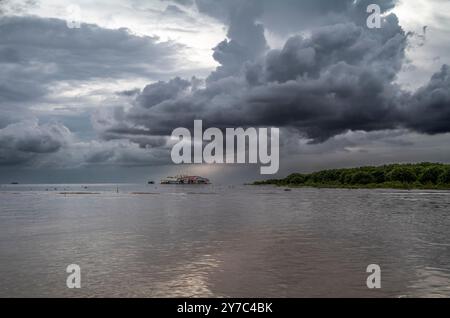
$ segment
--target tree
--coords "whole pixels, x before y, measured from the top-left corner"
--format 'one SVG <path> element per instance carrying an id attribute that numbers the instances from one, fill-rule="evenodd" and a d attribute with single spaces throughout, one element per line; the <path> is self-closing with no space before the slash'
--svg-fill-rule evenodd
<path id="1" fill-rule="evenodd" d="M 444 170 L 442 167 L 438 167 L 434 167 L 426 168 L 423 172 L 419 179 L 419 180 L 422 184 L 426 184 L 430 183 L 433 184 L 437 184 L 440 176 L 441 175 L 443 174 Z"/>
<path id="2" fill-rule="evenodd" d="M 396 181 L 404 183 L 412 183 L 416 181 L 416 176 L 410 168 L 404 167 L 398 167 L 394 169 L 389 173 L 389 177 L 390 181 Z"/>
<path id="3" fill-rule="evenodd" d="M 386 180 L 385 173 L 384 171 L 380 169 L 376 169 L 371 172 L 372 177 L 375 179 L 375 183 L 384 183 Z"/>
<path id="4" fill-rule="evenodd" d="M 440 176 L 439 175 L 438 181 L 439 183 L 444 184 L 450 184 L 450 168 L 446 167 L 448 168 L 444 169 Z"/>
<path id="5" fill-rule="evenodd" d="M 375 167 L 371 166 L 367 167 L 340 169 L 325 170 L 307 174 L 294 173 L 284 179 L 263 181 L 254 184 L 263 184 L 286 185 L 290 184 L 314 186 L 334 186 L 361 185 L 376 184 L 382 187 L 390 186 L 404 188 L 405 186 L 412 187 L 421 187 L 429 185 L 433 185 L 441 184 L 446 186 L 450 186 L 450 165 L 437 163 L 420 163 L 416 164 L 394 164 Z"/>
<path id="6" fill-rule="evenodd" d="M 303 184 L 307 181 L 307 177 L 305 175 L 299 174 L 292 174 L 286 178 L 286 183 L 289 184 Z"/>
<path id="7" fill-rule="evenodd" d="M 340 176 L 339 181 L 342 184 L 347 184 L 351 183 L 352 176 L 353 176 L 351 172 L 347 170 L 346 170 L 342 172 Z"/>
<path id="8" fill-rule="evenodd" d="M 370 173 L 366 172 L 357 172 L 352 176 L 351 183 L 357 185 L 357 184 L 364 185 L 370 184 L 375 182 L 375 180 L 373 176 Z"/>

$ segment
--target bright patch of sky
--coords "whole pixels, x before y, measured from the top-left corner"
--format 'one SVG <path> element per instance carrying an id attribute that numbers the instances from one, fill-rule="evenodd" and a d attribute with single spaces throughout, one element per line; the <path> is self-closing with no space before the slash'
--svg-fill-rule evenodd
<path id="1" fill-rule="evenodd" d="M 397 6 L 394 11 L 399 18 L 401 24 L 405 31 L 410 31 L 415 33 L 411 46 L 407 52 L 407 56 L 411 63 L 405 65 L 403 71 L 399 75 L 399 83 L 404 84 L 405 89 L 414 90 L 425 84 L 432 75 L 438 71 L 443 64 L 450 64 L 450 56 L 447 54 L 450 49 L 450 43 L 448 35 L 450 31 L 450 1 L 446 0 L 403 0 Z"/>

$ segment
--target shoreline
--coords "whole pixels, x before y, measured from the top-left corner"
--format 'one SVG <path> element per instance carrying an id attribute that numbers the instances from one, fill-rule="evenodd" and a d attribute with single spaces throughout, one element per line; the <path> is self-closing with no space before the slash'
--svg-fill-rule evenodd
<path id="1" fill-rule="evenodd" d="M 307 187 L 318 188 L 364 189 L 385 189 L 418 190 L 450 190 L 450 165 L 448 164 L 423 162 L 425 163 L 405 164 L 390 164 L 379 166 L 370 166 L 351 168 L 324 170 L 306 174 L 294 173 L 282 179 L 273 179 L 262 181 L 256 181 L 252 185 L 274 185 L 295 188 Z"/>
<path id="2" fill-rule="evenodd" d="M 361 189 L 372 190 L 383 190 L 381 189 L 390 190 L 423 190 L 446 191 L 450 191 L 450 186 L 436 186 L 432 187 L 422 186 L 423 187 L 415 186 L 410 186 L 406 185 L 402 186 L 396 186 L 388 185 L 384 186 L 380 185 L 352 185 L 354 186 L 346 185 L 339 185 L 323 184 L 319 185 L 307 184 L 303 185 L 289 184 L 272 184 L 268 183 L 264 184 L 262 183 L 260 184 L 254 183 L 247 185 L 254 186 L 272 186 L 282 188 L 282 187 L 295 189 L 296 188 L 326 189 L 338 189 L 357 190 Z"/>

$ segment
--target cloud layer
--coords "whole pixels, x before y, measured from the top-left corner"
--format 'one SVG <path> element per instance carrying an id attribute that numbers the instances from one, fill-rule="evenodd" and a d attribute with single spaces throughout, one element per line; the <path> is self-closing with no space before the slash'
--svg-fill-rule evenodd
<path id="1" fill-rule="evenodd" d="M 68 165 L 139 165 L 162 164 L 169 161 L 170 145 L 169 136 L 175 127 L 192 127 L 194 119 L 202 119 L 205 126 L 220 127 L 276 126 L 282 128 L 284 153 L 314 150 L 323 153 L 340 150 L 352 152 L 363 144 L 371 145 L 374 139 L 383 140 L 394 147 L 409 146 L 414 142 L 407 138 L 403 141 L 400 137 L 407 134 L 437 135 L 450 132 L 450 68 L 445 64 L 416 91 L 406 91 L 397 81 L 403 70 L 409 65 L 407 53 L 414 35 L 404 30 L 395 14 L 389 12 L 399 4 L 396 0 L 377 0 L 383 11 L 382 29 L 368 29 L 365 23 L 367 16 L 366 8 L 373 0 L 303 0 L 274 1 L 270 0 L 166 0 L 157 2 L 164 7 L 158 14 L 164 16 L 166 30 L 178 28 L 167 21 L 187 21 L 196 17 L 207 17 L 226 27 L 226 37 L 212 48 L 211 54 L 218 66 L 204 78 L 186 76 L 181 72 L 188 47 L 173 40 L 163 41 L 156 36 L 137 35 L 127 29 L 108 29 L 92 24 L 82 24 L 82 29 L 68 29 L 64 20 L 19 14 L 2 16 L 0 23 L 0 165 L 63 162 Z M 49 116 L 40 121 L 34 119 L 41 116 L 34 108 L 42 104 L 63 107 L 72 102 L 83 104 L 87 95 L 79 86 L 91 92 L 97 86 L 95 98 L 88 100 L 93 110 L 79 118 L 91 117 L 92 125 L 91 139 L 84 139 L 67 128 L 67 124 Z M 145 78 L 147 85 L 119 87 L 113 94 L 108 85 L 132 81 Z M 134 6 L 142 9 L 143 3 L 134 2 Z"/>
<path id="2" fill-rule="evenodd" d="M 207 80 L 205 87 L 197 88 L 187 81 L 179 79 L 148 85 L 135 99 L 132 107 L 126 110 L 117 110 L 109 123 L 110 127 L 104 127 L 104 135 L 131 138 L 168 135 L 175 127 L 191 127 L 194 119 L 203 119 L 206 125 L 220 128 L 240 126 L 274 126 L 292 129 L 315 144 L 349 131 L 375 131 L 404 128 L 430 134 L 449 132 L 448 117 L 449 102 L 448 67 L 444 65 L 441 72 L 433 76 L 429 84 L 412 95 L 404 91 L 394 82 L 403 65 L 409 35 L 402 29 L 396 16 L 391 14 L 384 16 L 381 29 L 368 29 L 361 21 L 366 12 L 356 14 L 366 3 L 361 1 L 352 6 L 350 1 L 326 9 L 339 14 L 343 22 L 309 29 L 308 33 L 291 36 L 280 50 L 267 50 L 263 27 L 255 21 L 257 17 L 263 16 L 260 5 L 250 1 L 246 5 L 234 7 L 229 16 L 223 14 L 228 9 L 215 11 L 216 7 L 209 8 L 206 1 L 198 1 L 202 10 L 230 22 L 228 38 L 214 49 L 214 56 L 221 65 Z M 383 1 L 383 9 L 393 8 L 395 1 Z M 318 3 L 304 3 L 311 11 Z M 246 41 L 250 37 L 256 41 Z"/>
<path id="3" fill-rule="evenodd" d="M 35 17 L 19 17 L 14 16 L 0 18 L 0 63 L 2 70 L 0 77 L 0 101 L 10 100 L 14 101 L 33 100 L 45 94 L 48 84 L 61 81 L 78 80 L 87 80 L 97 78 L 121 78 L 139 75 L 148 77 L 174 69 L 182 46 L 169 42 L 161 42 L 155 37 L 144 37 L 134 36 L 127 29 L 109 30 L 93 25 L 82 24 L 81 29 L 72 29 L 67 27 L 66 21 L 57 19 L 46 19 Z"/>

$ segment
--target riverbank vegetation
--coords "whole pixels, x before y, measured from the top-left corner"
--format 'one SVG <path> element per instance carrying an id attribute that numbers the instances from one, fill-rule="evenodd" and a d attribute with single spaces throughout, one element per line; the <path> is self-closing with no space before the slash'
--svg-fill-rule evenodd
<path id="1" fill-rule="evenodd" d="M 254 185 L 271 185 L 301 187 L 345 188 L 383 188 L 406 189 L 450 189 L 450 165 L 437 163 L 421 163 L 417 164 L 395 164 L 379 166 L 375 167 L 373 166 L 345 169 L 339 169 L 325 170 L 307 174 L 294 173 L 283 179 L 274 179 L 254 182 Z"/>

